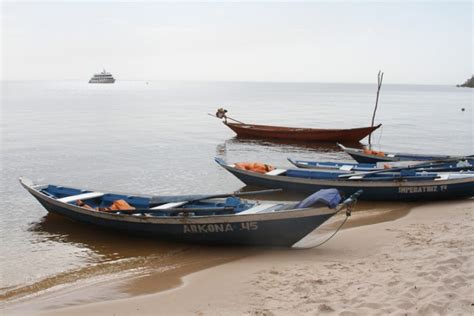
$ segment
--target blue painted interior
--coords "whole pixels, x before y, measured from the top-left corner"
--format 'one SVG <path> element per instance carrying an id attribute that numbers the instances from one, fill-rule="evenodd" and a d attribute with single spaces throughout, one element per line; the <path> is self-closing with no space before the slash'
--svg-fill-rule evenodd
<path id="1" fill-rule="evenodd" d="M 402 179 L 407 181 L 430 180 L 434 179 L 439 175 L 436 173 L 427 173 L 425 172 L 421 173 L 414 170 L 403 170 L 399 173 L 391 173 L 387 172 L 375 174 L 368 174 L 363 177 L 360 181 L 390 181 L 398 179 Z M 346 181 L 352 181 L 345 178 L 339 178 L 338 175 L 345 175 L 348 173 L 340 172 L 336 172 L 314 171 L 303 169 L 290 169 L 286 171 L 286 176 L 291 177 L 311 179 L 337 180 Z"/>
<path id="2" fill-rule="evenodd" d="M 199 215 L 211 215 L 224 214 L 221 212 L 212 210 L 206 211 L 206 209 L 213 208 L 232 207 L 233 209 L 230 213 L 239 213 L 252 207 L 256 204 L 242 201 L 239 197 L 229 197 L 221 202 L 212 202 L 204 200 L 185 204 L 180 208 L 198 208 L 203 210 L 199 211 Z M 94 208 L 100 208 L 109 207 L 117 200 L 124 200 L 133 207 L 137 209 L 150 209 L 150 198 L 138 196 L 133 196 L 121 194 L 107 193 L 100 197 L 85 200 L 84 202 L 88 205 Z M 60 198 L 92 192 L 93 191 L 65 187 L 53 185 L 48 185 L 48 187 L 40 191 L 51 198 Z M 179 213 L 163 210 L 152 210 L 154 216 L 175 216 Z M 72 201 L 68 204 L 75 205 L 76 201 Z M 124 212 L 116 212 L 120 214 L 127 214 Z M 154 204 L 153 207 L 160 205 L 161 204 Z"/>

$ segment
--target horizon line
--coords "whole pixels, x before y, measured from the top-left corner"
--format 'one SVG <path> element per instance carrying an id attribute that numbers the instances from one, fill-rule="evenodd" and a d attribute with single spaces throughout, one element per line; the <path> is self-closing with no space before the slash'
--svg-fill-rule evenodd
<path id="1" fill-rule="evenodd" d="M 183 79 L 116 79 L 116 82 L 125 81 L 148 82 L 158 81 L 165 82 L 202 82 L 225 83 L 270 83 L 303 84 L 372 84 L 376 85 L 377 82 L 358 82 L 353 82 L 315 81 L 275 81 L 253 80 L 205 80 Z M 9 82 L 32 81 L 87 81 L 90 79 L 75 78 L 41 79 L 6 79 L 0 78 L 0 82 Z M 402 83 L 398 82 L 391 82 L 389 83 L 384 83 L 384 85 L 415 85 L 448 86 L 456 86 L 463 83 L 422 83 L 406 82 Z"/>

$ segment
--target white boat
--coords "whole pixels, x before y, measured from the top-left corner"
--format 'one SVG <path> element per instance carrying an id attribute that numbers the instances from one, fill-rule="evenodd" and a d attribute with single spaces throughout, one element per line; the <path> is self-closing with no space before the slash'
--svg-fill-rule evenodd
<path id="1" fill-rule="evenodd" d="M 105 68 L 101 73 L 95 74 L 93 76 L 89 81 L 89 83 L 114 83 L 115 81 L 111 73 L 105 71 Z"/>

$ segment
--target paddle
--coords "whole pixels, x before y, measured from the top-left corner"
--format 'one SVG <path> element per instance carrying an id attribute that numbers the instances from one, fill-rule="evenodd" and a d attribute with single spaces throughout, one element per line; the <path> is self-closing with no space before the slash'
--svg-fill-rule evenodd
<path id="1" fill-rule="evenodd" d="M 442 165 L 446 163 L 456 161 L 463 160 L 465 159 L 454 158 L 450 158 L 452 159 L 436 160 L 435 162 L 435 160 L 427 162 L 418 163 L 411 166 L 406 167 L 392 168 L 379 170 L 375 171 L 358 173 L 347 174 L 343 174 L 338 176 L 340 178 L 349 178 L 355 176 L 359 176 L 364 177 L 368 175 L 372 175 L 377 174 L 391 172 L 396 172 L 404 170 L 408 170 L 417 169 L 430 166 L 434 167 Z"/>
<path id="2" fill-rule="evenodd" d="M 179 212 L 186 213 L 192 212 L 207 211 L 221 212 L 226 211 L 233 211 L 235 207 L 209 207 L 205 208 L 180 208 L 158 209 L 152 209 L 148 208 L 142 209 L 135 209 L 121 210 L 107 211 L 110 212 L 126 212 L 127 214 L 142 213 L 153 213 L 164 212 L 175 213 Z"/>
<path id="3" fill-rule="evenodd" d="M 202 200 L 217 198 L 223 198 L 233 196 L 237 197 L 244 196 L 248 196 L 262 194 L 266 194 L 283 191 L 280 187 L 276 189 L 271 189 L 255 191 L 243 192 L 238 192 L 221 194 L 207 195 L 200 195 L 180 196 L 162 197 L 158 196 L 150 198 L 150 205 L 156 206 L 160 204 L 180 202 L 184 202 L 187 201 L 188 203 L 192 202 L 196 202 Z"/>

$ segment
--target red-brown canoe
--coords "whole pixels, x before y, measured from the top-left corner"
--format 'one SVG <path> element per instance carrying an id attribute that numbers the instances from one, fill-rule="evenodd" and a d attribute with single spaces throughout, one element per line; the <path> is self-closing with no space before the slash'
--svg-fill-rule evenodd
<path id="1" fill-rule="evenodd" d="M 236 133 L 238 137 L 275 139 L 288 139 L 302 141 L 335 142 L 357 142 L 364 138 L 381 126 L 381 124 L 371 127 L 366 127 L 350 129 L 323 129 L 301 128 L 274 126 L 237 123 L 222 122 Z"/>

